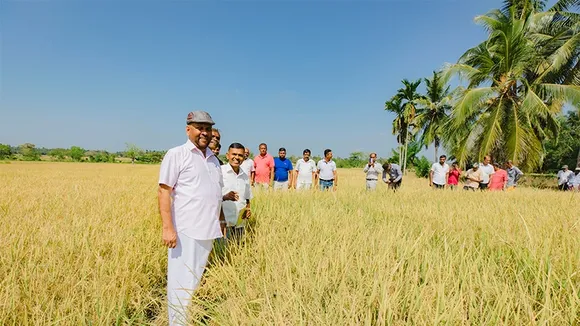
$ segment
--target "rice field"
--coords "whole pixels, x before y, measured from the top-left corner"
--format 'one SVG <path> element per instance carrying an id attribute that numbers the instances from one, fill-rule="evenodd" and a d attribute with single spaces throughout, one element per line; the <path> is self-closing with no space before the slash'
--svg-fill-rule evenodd
<path id="1" fill-rule="evenodd" d="M 436 191 L 429 188 L 426 182 L 407 175 L 399 192 L 394 193 L 383 187 L 372 193 L 364 191 L 364 176 L 360 170 L 341 170 L 338 192 L 262 192 L 254 194 L 252 231 L 242 244 L 215 251 L 191 308 L 192 324 L 227 325 L 330 325 L 539 324 L 561 325 L 580 324 L 580 194 L 525 188 L 510 193 L 477 193 L 458 191 Z M 14 163 L 0 166 L 0 325 L 166 325 L 165 288 L 166 250 L 162 245 L 156 195 L 158 166 L 117 164 L 46 163 Z"/>

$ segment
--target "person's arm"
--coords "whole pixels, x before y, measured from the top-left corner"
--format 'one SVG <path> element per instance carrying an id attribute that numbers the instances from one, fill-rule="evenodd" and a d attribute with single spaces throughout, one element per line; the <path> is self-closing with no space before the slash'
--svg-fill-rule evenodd
<path id="1" fill-rule="evenodd" d="M 516 174 L 514 178 L 515 183 L 516 182 L 524 175 L 522 171 L 518 168 L 516 166 Z"/>
<path id="2" fill-rule="evenodd" d="M 434 170 L 433 166 L 432 166 L 429 172 L 429 186 L 433 186 L 433 176 Z"/>
<path id="3" fill-rule="evenodd" d="M 401 167 L 397 167 L 396 169 L 397 177 L 392 181 L 395 183 L 401 180 L 402 179 L 403 173 Z"/>
<path id="4" fill-rule="evenodd" d="M 219 221 L 220 225 L 220 229 L 222 233 L 223 237 L 227 236 L 226 235 L 226 227 L 227 221 L 226 223 L 225 216 L 223 210 L 223 205 L 220 209 Z"/>
<path id="5" fill-rule="evenodd" d="M 270 180 L 269 182 L 270 186 L 273 186 L 274 176 L 274 163 L 273 158 L 270 163 Z"/>
<path id="6" fill-rule="evenodd" d="M 172 188 L 164 184 L 159 184 L 158 193 L 159 212 L 160 212 L 162 223 L 162 238 L 163 242 L 167 247 L 172 248 L 176 247 L 177 238 L 177 234 L 174 227 L 172 220 L 171 209 L 171 196 Z"/>
<path id="7" fill-rule="evenodd" d="M 363 170 L 364 173 L 367 173 L 368 172 L 370 167 L 370 163 L 367 163 L 367 166 L 366 164 Z"/>
<path id="8" fill-rule="evenodd" d="M 445 175 L 445 185 L 447 185 L 448 181 L 449 174 L 449 170 L 448 169 Z"/>
<path id="9" fill-rule="evenodd" d="M 333 180 L 334 178 L 333 186 L 333 190 L 336 190 L 338 185 L 338 182 L 337 171 L 336 167 L 334 167 L 333 174 Z"/>
<path id="10" fill-rule="evenodd" d="M 246 211 L 245 218 L 248 219 L 251 217 L 251 207 L 250 202 L 253 197 L 251 190 L 251 187 L 246 184 L 245 199 L 246 197 Z"/>
<path id="11" fill-rule="evenodd" d="M 252 165 L 253 167 L 251 171 L 251 177 L 250 182 L 251 186 L 254 186 L 255 182 L 255 173 L 257 166 L 256 162 L 257 161 L 253 160 L 253 164 Z"/>
<path id="12" fill-rule="evenodd" d="M 387 182 L 387 176 L 386 178 L 387 174 L 387 170 L 383 170 L 382 175 L 382 179 L 386 184 Z"/>

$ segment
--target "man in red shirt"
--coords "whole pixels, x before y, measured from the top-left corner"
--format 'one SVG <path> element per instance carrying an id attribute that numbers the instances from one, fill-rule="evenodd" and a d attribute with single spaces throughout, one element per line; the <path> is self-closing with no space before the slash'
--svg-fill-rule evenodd
<path id="1" fill-rule="evenodd" d="M 259 150 L 260 154 L 254 157 L 254 166 L 255 172 L 251 181 L 252 186 L 256 183 L 266 189 L 268 189 L 272 185 L 274 177 L 274 160 L 272 156 L 267 153 L 267 144 L 261 143 L 259 146 Z"/>

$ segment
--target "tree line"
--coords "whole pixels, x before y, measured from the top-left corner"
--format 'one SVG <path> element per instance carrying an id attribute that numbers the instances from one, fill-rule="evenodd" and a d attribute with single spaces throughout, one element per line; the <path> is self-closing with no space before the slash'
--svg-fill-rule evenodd
<path id="1" fill-rule="evenodd" d="M 473 162 L 479 162 L 488 154 L 501 163 L 510 160 L 526 171 L 539 172 L 557 169 L 562 164 L 580 167 L 580 137 L 578 116 L 580 112 L 580 16 L 576 11 L 580 6 L 580 0 L 559 0 L 551 7 L 547 8 L 547 0 L 506 0 L 503 7 L 476 17 L 475 21 L 486 29 L 488 37 L 478 45 L 468 50 L 453 64 L 448 64 L 428 78 L 411 81 L 404 79 L 401 87 L 385 104 L 385 110 L 395 113 L 391 132 L 396 135 L 399 146 L 396 152 L 403 168 L 409 164 L 408 154 L 411 144 L 417 143 L 425 147 L 434 145 L 436 161 L 441 147 L 445 148 L 451 159 L 465 166 Z M 458 78 L 460 86 L 452 89 L 448 82 L 453 78 Z M 418 90 L 424 81 L 426 94 L 421 94 Z M 567 103 L 571 110 L 566 113 L 563 109 Z"/>

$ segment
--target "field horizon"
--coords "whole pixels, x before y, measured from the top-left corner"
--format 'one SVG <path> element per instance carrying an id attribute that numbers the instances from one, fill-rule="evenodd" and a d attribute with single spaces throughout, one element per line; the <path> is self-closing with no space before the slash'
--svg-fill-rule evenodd
<path id="1" fill-rule="evenodd" d="M 577 210 L 580 194 L 521 187 L 513 192 L 485 193 L 429 189 L 427 180 L 406 175 L 401 190 L 394 194 L 382 184 L 376 192 L 366 193 L 363 169 L 340 169 L 338 192 L 256 192 L 253 207 L 254 216 L 250 234 L 240 246 L 228 246 L 227 252 L 215 250 L 191 309 L 193 324 L 229 325 L 294 324 L 338 325 L 347 324 L 381 325 L 386 324 L 580 324 L 580 215 Z M 0 253 L 0 325 L 111 325 L 166 325 L 165 277 L 166 267 L 166 250 L 162 245 L 156 193 L 159 165 L 38 163 L 14 162 L 0 165 L 0 219 L 2 223 Z"/>

